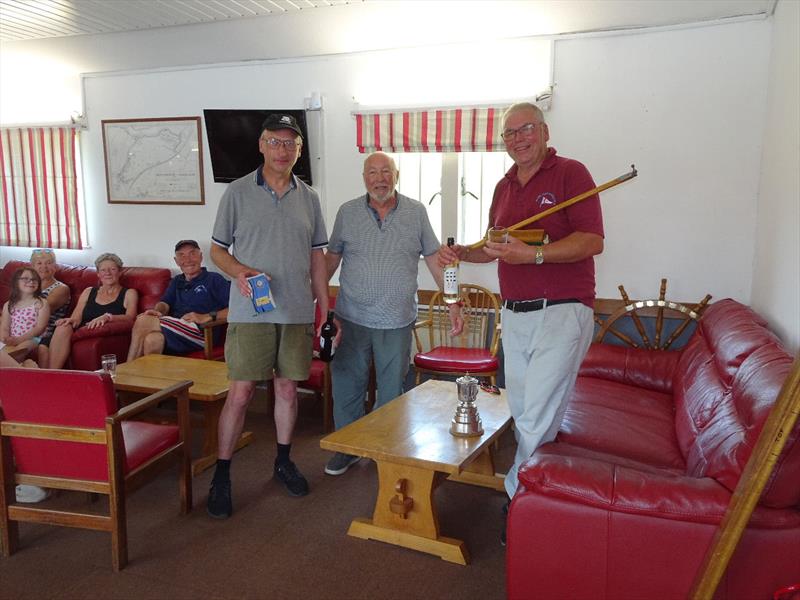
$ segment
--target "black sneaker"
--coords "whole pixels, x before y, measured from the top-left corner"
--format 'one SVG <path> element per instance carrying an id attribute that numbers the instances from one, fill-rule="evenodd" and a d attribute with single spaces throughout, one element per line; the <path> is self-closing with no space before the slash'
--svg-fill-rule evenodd
<path id="1" fill-rule="evenodd" d="M 276 463 L 274 467 L 274 478 L 282 482 L 286 487 L 288 492 L 291 496 L 298 497 L 307 495 L 309 491 L 308 483 L 304 476 L 300 473 L 296 466 L 292 461 L 282 464 Z"/>
<path id="2" fill-rule="evenodd" d="M 209 492 L 207 504 L 207 511 L 210 516 L 217 519 L 228 519 L 232 514 L 231 483 L 229 479 L 225 481 L 213 481 Z"/>

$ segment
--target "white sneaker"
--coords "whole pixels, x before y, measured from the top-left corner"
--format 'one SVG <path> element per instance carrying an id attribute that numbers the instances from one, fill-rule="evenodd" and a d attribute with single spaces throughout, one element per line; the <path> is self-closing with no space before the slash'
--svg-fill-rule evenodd
<path id="1" fill-rule="evenodd" d="M 15 487 L 16 501 L 22 503 L 37 503 L 44 500 L 50 496 L 50 490 L 36 486 L 20 484 Z"/>

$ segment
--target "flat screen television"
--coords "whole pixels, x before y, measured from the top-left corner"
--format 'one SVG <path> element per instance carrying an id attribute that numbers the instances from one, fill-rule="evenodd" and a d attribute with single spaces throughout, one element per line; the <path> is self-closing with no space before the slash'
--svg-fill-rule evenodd
<path id="1" fill-rule="evenodd" d="M 264 109 L 204 109 L 205 126 L 213 172 L 215 182 L 231 182 L 253 171 L 263 163 L 263 157 L 258 149 L 258 139 L 261 125 L 268 115 L 273 113 L 290 114 L 295 118 L 302 132 L 304 141 L 301 154 L 293 169 L 294 174 L 310 186 L 312 182 L 305 110 Z"/>

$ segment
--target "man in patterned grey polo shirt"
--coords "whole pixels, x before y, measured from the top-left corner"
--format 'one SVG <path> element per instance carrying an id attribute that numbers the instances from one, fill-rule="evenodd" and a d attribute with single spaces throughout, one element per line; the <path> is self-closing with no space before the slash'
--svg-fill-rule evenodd
<path id="1" fill-rule="evenodd" d="M 377 383 L 376 409 L 403 393 L 403 382 L 408 371 L 413 325 L 417 318 L 417 280 L 419 260 L 421 254 L 438 286 L 442 287 L 442 273 L 437 263 L 439 243 L 430 224 L 425 207 L 419 202 L 395 192 L 399 173 L 392 158 L 381 152 L 375 152 L 365 159 L 363 174 L 367 194 L 345 203 L 339 209 L 325 256 L 329 277 L 342 265 L 335 311 L 340 323 L 341 341 L 331 365 L 333 391 L 335 428 L 339 429 L 363 416 L 370 364 L 374 360 Z M 324 469 L 328 475 L 341 475 L 360 458 L 336 452 Z M 449 309 L 453 335 L 459 335 L 463 326 L 459 305 L 452 304 Z"/>

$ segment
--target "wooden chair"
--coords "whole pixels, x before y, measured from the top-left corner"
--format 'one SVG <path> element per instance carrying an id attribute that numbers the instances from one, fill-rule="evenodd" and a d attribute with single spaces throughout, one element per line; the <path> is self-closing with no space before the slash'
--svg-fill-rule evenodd
<path id="1" fill-rule="evenodd" d="M 112 564 L 115 572 L 127 565 L 127 544 L 126 501 L 127 495 L 177 461 L 179 465 L 180 512 L 186 515 L 192 508 L 192 485 L 189 442 L 190 438 L 188 389 L 193 382 L 187 381 L 179 383 L 118 410 L 113 383 L 109 376 L 101 373 L 57 370 L 3 369 L 0 396 L 0 526 L 3 555 L 7 557 L 18 549 L 18 521 L 34 522 L 111 532 Z M 108 495 L 109 499 L 109 515 L 17 504 L 15 497 L 15 483 Z M 151 424 L 130 419 L 170 397 L 177 397 L 178 425 Z"/>
<path id="2" fill-rule="evenodd" d="M 431 298 L 426 319 L 415 324 L 414 333 L 417 349 L 414 359 L 417 386 L 421 381 L 421 374 L 448 375 L 468 373 L 472 375 L 488 377 L 491 383 L 495 385 L 498 366 L 497 356 L 501 329 L 499 300 L 489 289 L 473 284 L 461 284 L 458 289 L 463 302 L 464 329 L 462 334 L 454 338 L 448 335 L 451 328 L 447 307 L 439 290 Z M 419 329 L 427 329 L 429 350 L 425 351 L 419 335 Z"/>
<path id="3" fill-rule="evenodd" d="M 323 429 L 326 433 L 334 430 L 332 383 L 330 364 L 319 359 L 319 339 L 315 335 L 313 346 L 313 355 L 309 377 L 306 381 L 298 383 L 298 387 L 310 390 L 318 401 L 322 402 L 323 410 Z M 370 411 L 375 404 L 376 389 L 374 367 L 371 366 L 367 400 L 365 404 L 366 413 Z M 315 311 L 315 331 L 328 316 L 322 314 L 316 306 Z M 336 294 L 332 292 L 329 296 L 329 308 L 334 309 L 336 302 Z"/>
<path id="4" fill-rule="evenodd" d="M 227 318 L 218 318 L 215 320 L 198 325 L 204 334 L 204 350 L 200 350 L 184 355 L 190 358 L 199 358 L 209 360 L 224 361 L 224 347 L 227 329 Z M 214 340 L 215 328 L 221 328 L 221 335 L 219 335 L 219 340 L 215 345 Z"/>

